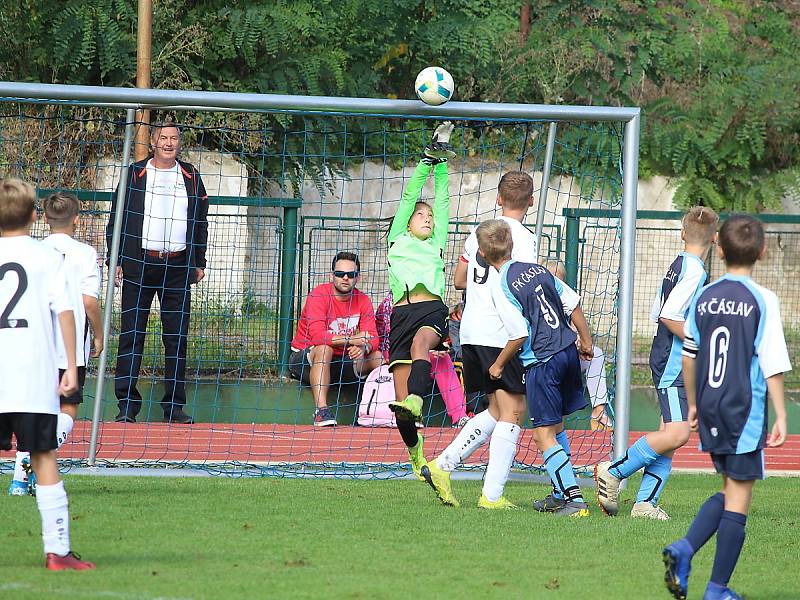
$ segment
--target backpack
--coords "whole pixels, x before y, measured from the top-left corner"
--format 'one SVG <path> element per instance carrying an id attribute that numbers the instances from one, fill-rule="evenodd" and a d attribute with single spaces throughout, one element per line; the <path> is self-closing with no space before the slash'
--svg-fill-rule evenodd
<path id="1" fill-rule="evenodd" d="M 395 399 L 395 393 L 392 374 L 390 373 L 388 365 L 382 365 L 371 372 L 363 385 L 361 398 L 358 409 L 358 425 L 372 427 L 396 427 L 395 415 L 389 408 L 388 403 Z"/>

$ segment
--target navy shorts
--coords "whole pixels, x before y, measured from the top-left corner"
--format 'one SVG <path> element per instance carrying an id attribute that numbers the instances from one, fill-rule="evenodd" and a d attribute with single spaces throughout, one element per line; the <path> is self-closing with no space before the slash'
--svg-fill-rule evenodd
<path id="1" fill-rule="evenodd" d="M 765 468 L 764 467 L 764 455 L 763 450 L 757 450 L 752 452 L 741 454 L 721 454 L 711 453 L 711 458 L 717 472 L 737 481 L 748 481 L 764 479 Z"/>
<path id="2" fill-rule="evenodd" d="M 662 416 L 664 423 L 681 422 L 686 422 L 688 417 L 688 407 L 685 387 L 671 387 L 656 389 Z"/>
<path id="3" fill-rule="evenodd" d="M 589 404 L 585 397 L 579 359 L 575 345 L 571 344 L 554 355 L 546 362 L 532 366 L 525 372 L 525 383 L 529 414 L 533 427 L 539 427 L 553 425 L 561 422 L 564 417 L 584 408 Z"/>

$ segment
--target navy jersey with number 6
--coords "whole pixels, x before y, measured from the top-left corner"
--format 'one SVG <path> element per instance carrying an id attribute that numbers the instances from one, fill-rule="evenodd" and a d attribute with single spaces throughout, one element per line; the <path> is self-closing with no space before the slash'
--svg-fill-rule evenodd
<path id="1" fill-rule="evenodd" d="M 546 362 L 555 354 L 575 343 L 577 336 L 569 325 L 569 316 L 579 303 L 580 299 L 576 292 L 560 280 L 556 278 L 543 266 L 533 263 L 509 261 L 500 268 L 500 285 L 503 292 L 509 300 L 522 314 L 528 323 L 528 337 L 520 353 L 520 359 L 524 367 Z"/>
<path id="2" fill-rule="evenodd" d="M 748 277 L 727 274 L 703 290 L 692 303 L 686 323 L 683 354 L 696 360 L 696 385 L 699 431 L 703 450 L 718 454 L 743 454 L 764 448 L 767 433 L 766 378 L 791 370 L 783 332 L 778 299 L 772 292 L 756 284 Z"/>

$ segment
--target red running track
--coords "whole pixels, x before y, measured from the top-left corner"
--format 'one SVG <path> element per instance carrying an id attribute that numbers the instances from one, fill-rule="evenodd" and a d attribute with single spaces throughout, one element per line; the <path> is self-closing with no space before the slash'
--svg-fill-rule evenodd
<path id="1" fill-rule="evenodd" d="M 333 428 L 315 428 L 309 425 L 255 424 L 218 424 L 172 425 L 160 423 L 141 423 L 133 424 L 101 423 L 97 457 L 102 461 L 158 461 L 203 463 L 207 462 L 280 463 L 289 462 L 340 463 L 402 463 L 407 461 L 407 453 L 395 429 L 340 426 Z M 611 449 L 610 433 L 574 430 L 569 433 L 576 464 L 584 466 L 606 459 Z M 800 473 L 800 435 L 791 435 L 783 447 L 765 450 L 766 467 L 771 471 Z M 676 453 L 673 464 L 677 469 L 714 470 L 708 455 L 698 450 L 698 438 L 694 433 L 688 444 Z M 68 443 L 59 451 L 62 458 L 82 459 L 87 457 L 91 428 L 91 423 L 77 422 Z M 436 455 L 454 438 L 457 429 L 429 427 L 422 430 L 425 440 L 427 456 Z M 523 430 L 517 461 L 527 464 L 540 464 L 541 460 L 532 441 L 531 430 Z M 487 461 L 488 444 L 468 462 L 479 463 Z M 633 432 L 630 436 L 631 445 L 641 434 Z"/>

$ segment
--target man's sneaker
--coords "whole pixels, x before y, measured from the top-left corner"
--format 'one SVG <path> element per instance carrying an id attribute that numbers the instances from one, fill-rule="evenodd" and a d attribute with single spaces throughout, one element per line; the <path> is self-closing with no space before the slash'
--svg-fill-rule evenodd
<path id="1" fill-rule="evenodd" d="M 511 510 L 518 509 L 519 507 L 506 499 L 503 495 L 498 500 L 493 502 L 487 499 L 483 493 L 477 503 L 479 508 L 495 510 Z"/>
<path id="2" fill-rule="evenodd" d="M 422 481 L 426 481 L 421 471 L 427 464 L 424 454 L 424 439 L 422 435 L 418 435 L 418 442 L 416 446 L 407 448 L 412 469 L 416 477 Z"/>
<path id="3" fill-rule="evenodd" d="M 9 486 L 8 491 L 8 496 L 25 496 L 29 495 L 29 489 L 28 482 L 24 482 L 16 480 L 12 480 Z"/>
<path id="4" fill-rule="evenodd" d="M 323 427 L 336 426 L 337 422 L 331 410 L 327 407 L 322 407 L 315 410 L 313 424 L 316 427 Z"/>
<path id="5" fill-rule="evenodd" d="M 554 512 L 563 507 L 566 503 L 565 499 L 557 498 L 550 492 L 543 500 L 537 500 L 533 502 L 533 508 L 540 512 Z"/>
<path id="6" fill-rule="evenodd" d="M 577 518 L 588 517 L 590 514 L 588 504 L 584 502 L 570 501 L 566 501 L 563 506 L 555 510 L 552 514 L 559 516 L 564 516 Z"/>
<path id="7" fill-rule="evenodd" d="M 456 423 L 453 423 L 452 428 L 463 428 L 468 423 L 470 419 L 469 417 L 465 415 L 465 416 L 461 417 Z"/>
<path id="8" fill-rule="evenodd" d="M 451 473 L 438 468 L 435 460 L 431 460 L 421 469 L 421 473 L 425 481 L 431 486 L 442 503 L 449 506 L 458 507 L 459 503 L 452 491 L 451 486 Z"/>
<path id="9" fill-rule="evenodd" d="M 688 579 L 691 572 L 691 565 L 692 553 L 690 545 L 686 540 L 682 538 L 664 548 L 662 552 L 662 557 L 665 568 L 665 583 L 668 589 L 677 600 L 685 600 L 688 592 Z"/>
<path id="10" fill-rule="evenodd" d="M 21 465 L 26 474 L 27 478 L 27 488 L 29 496 L 36 496 L 37 483 L 36 476 L 33 470 L 32 466 L 30 462 L 30 457 L 22 459 Z"/>
<path id="11" fill-rule="evenodd" d="M 85 570 L 96 569 L 96 564 L 81 560 L 80 556 L 75 553 L 70 551 L 64 557 L 57 554 L 51 553 L 46 554 L 46 569 L 55 571 L 68 570 Z"/>
<path id="12" fill-rule="evenodd" d="M 186 414 L 181 408 L 176 408 L 170 412 L 164 413 L 164 422 L 168 423 L 189 425 L 194 424 L 194 419 L 190 415 Z"/>
<path id="13" fill-rule="evenodd" d="M 420 396 L 413 394 L 409 394 L 403 401 L 393 401 L 388 403 L 390 410 L 395 413 L 397 419 L 408 421 L 419 421 L 421 416 L 423 401 Z"/>
<path id="14" fill-rule="evenodd" d="M 594 471 L 594 478 L 596 482 L 596 495 L 599 504 L 604 513 L 610 516 L 615 516 L 619 509 L 618 500 L 620 480 L 609 473 L 609 469 L 612 463 L 607 460 L 596 465 Z"/>
<path id="15" fill-rule="evenodd" d="M 709 582 L 703 597 L 703 600 L 742 600 L 742 597 L 734 591 L 729 588 L 719 585 L 713 582 Z"/>
<path id="16" fill-rule="evenodd" d="M 126 412 L 120 412 L 115 418 L 115 422 L 120 423 L 136 423 L 136 417 Z"/>
<path id="17" fill-rule="evenodd" d="M 631 511 L 631 517 L 636 518 L 649 518 L 649 519 L 665 521 L 670 519 L 669 515 L 659 506 L 655 506 L 649 502 L 645 501 L 643 502 L 635 502 Z"/>

